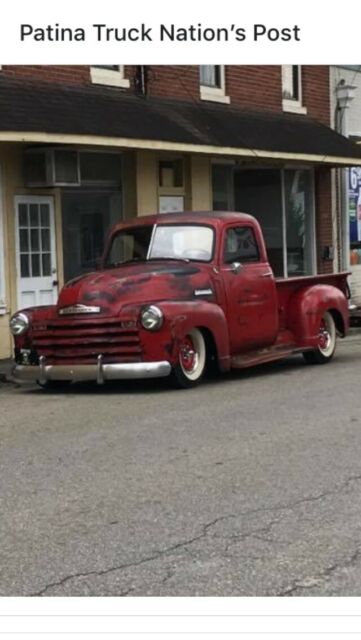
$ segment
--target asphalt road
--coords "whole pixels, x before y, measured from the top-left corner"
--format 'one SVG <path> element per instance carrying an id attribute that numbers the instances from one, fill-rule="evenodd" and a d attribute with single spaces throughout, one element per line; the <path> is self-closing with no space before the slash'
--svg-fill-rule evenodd
<path id="1" fill-rule="evenodd" d="M 305 366 L 301 357 L 231 375 L 189 391 L 173 391 L 158 382 L 104 387 L 78 386 L 65 393 L 46 393 L 34 387 L 22 388 L 0 383 L 0 596 L 42 595 L 47 596 L 113 595 L 146 596 L 288 596 L 361 595 L 361 334 L 340 343 L 334 363 L 324 366 Z"/>

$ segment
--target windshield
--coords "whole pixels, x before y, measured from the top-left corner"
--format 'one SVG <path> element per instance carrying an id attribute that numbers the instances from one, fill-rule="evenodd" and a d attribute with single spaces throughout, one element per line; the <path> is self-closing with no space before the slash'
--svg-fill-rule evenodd
<path id="1" fill-rule="evenodd" d="M 111 246 L 106 259 L 106 267 L 114 267 L 127 262 L 166 259 L 209 262 L 212 258 L 214 235 L 214 231 L 209 227 L 201 225 L 172 225 L 145 226 L 129 228 L 119 232 L 113 238 Z"/>

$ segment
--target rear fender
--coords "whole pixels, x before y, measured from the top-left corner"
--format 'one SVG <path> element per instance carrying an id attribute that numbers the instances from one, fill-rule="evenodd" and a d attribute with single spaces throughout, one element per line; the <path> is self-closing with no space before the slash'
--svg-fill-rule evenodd
<path id="1" fill-rule="evenodd" d="M 172 354 L 175 359 L 178 354 L 178 349 L 180 341 L 189 330 L 196 327 L 205 330 L 210 333 L 214 341 L 217 353 L 218 364 L 221 371 L 226 371 L 230 369 L 230 351 L 228 325 L 223 310 L 217 305 L 212 303 L 199 301 L 193 302 L 176 302 L 168 301 L 160 304 L 165 316 L 166 322 L 165 328 L 169 329 L 172 341 Z"/>
<path id="2" fill-rule="evenodd" d="M 317 346 L 320 323 L 323 314 L 327 311 L 331 312 L 335 320 L 337 331 L 342 337 L 346 335 L 349 323 L 348 304 L 346 297 L 338 288 L 331 285 L 327 285 L 319 284 L 304 288 L 296 292 L 290 299 L 288 313 L 288 328 L 292 331 L 299 346 L 312 347 Z"/>

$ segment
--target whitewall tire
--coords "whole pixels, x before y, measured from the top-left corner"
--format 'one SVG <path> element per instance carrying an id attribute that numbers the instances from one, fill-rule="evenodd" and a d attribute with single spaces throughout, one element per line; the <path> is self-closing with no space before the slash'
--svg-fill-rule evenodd
<path id="1" fill-rule="evenodd" d="M 205 372 L 207 359 L 207 353 L 205 340 L 201 330 L 194 328 L 187 332 L 180 342 L 178 353 L 178 361 L 173 369 L 172 376 L 173 380 L 178 387 L 187 388 L 195 386 L 200 382 Z"/>

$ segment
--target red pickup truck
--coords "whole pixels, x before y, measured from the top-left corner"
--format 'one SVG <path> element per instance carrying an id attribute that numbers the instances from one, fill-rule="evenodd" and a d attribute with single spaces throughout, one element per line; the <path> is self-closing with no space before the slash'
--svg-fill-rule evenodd
<path id="1" fill-rule="evenodd" d="M 10 323 L 15 342 L 14 377 L 22 381 L 36 381 L 43 386 L 75 381 L 93 380 L 101 384 L 108 380 L 169 377 L 180 387 L 191 387 L 200 382 L 207 368 L 212 367 L 222 372 L 280 359 L 295 353 L 302 353 L 307 363 L 320 364 L 329 362 L 334 354 L 337 336 L 346 336 L 348 326 L 347 273 L 275 280 L 268 260 L 262 232 L 258 223 L 251 215 L 229 212 L 183 213 L 143 217 L 115 227 L 111 232 L 99 270 L 73 279 L 63 286 L 57 305 L 26 309 L 14 314 Z"/>

